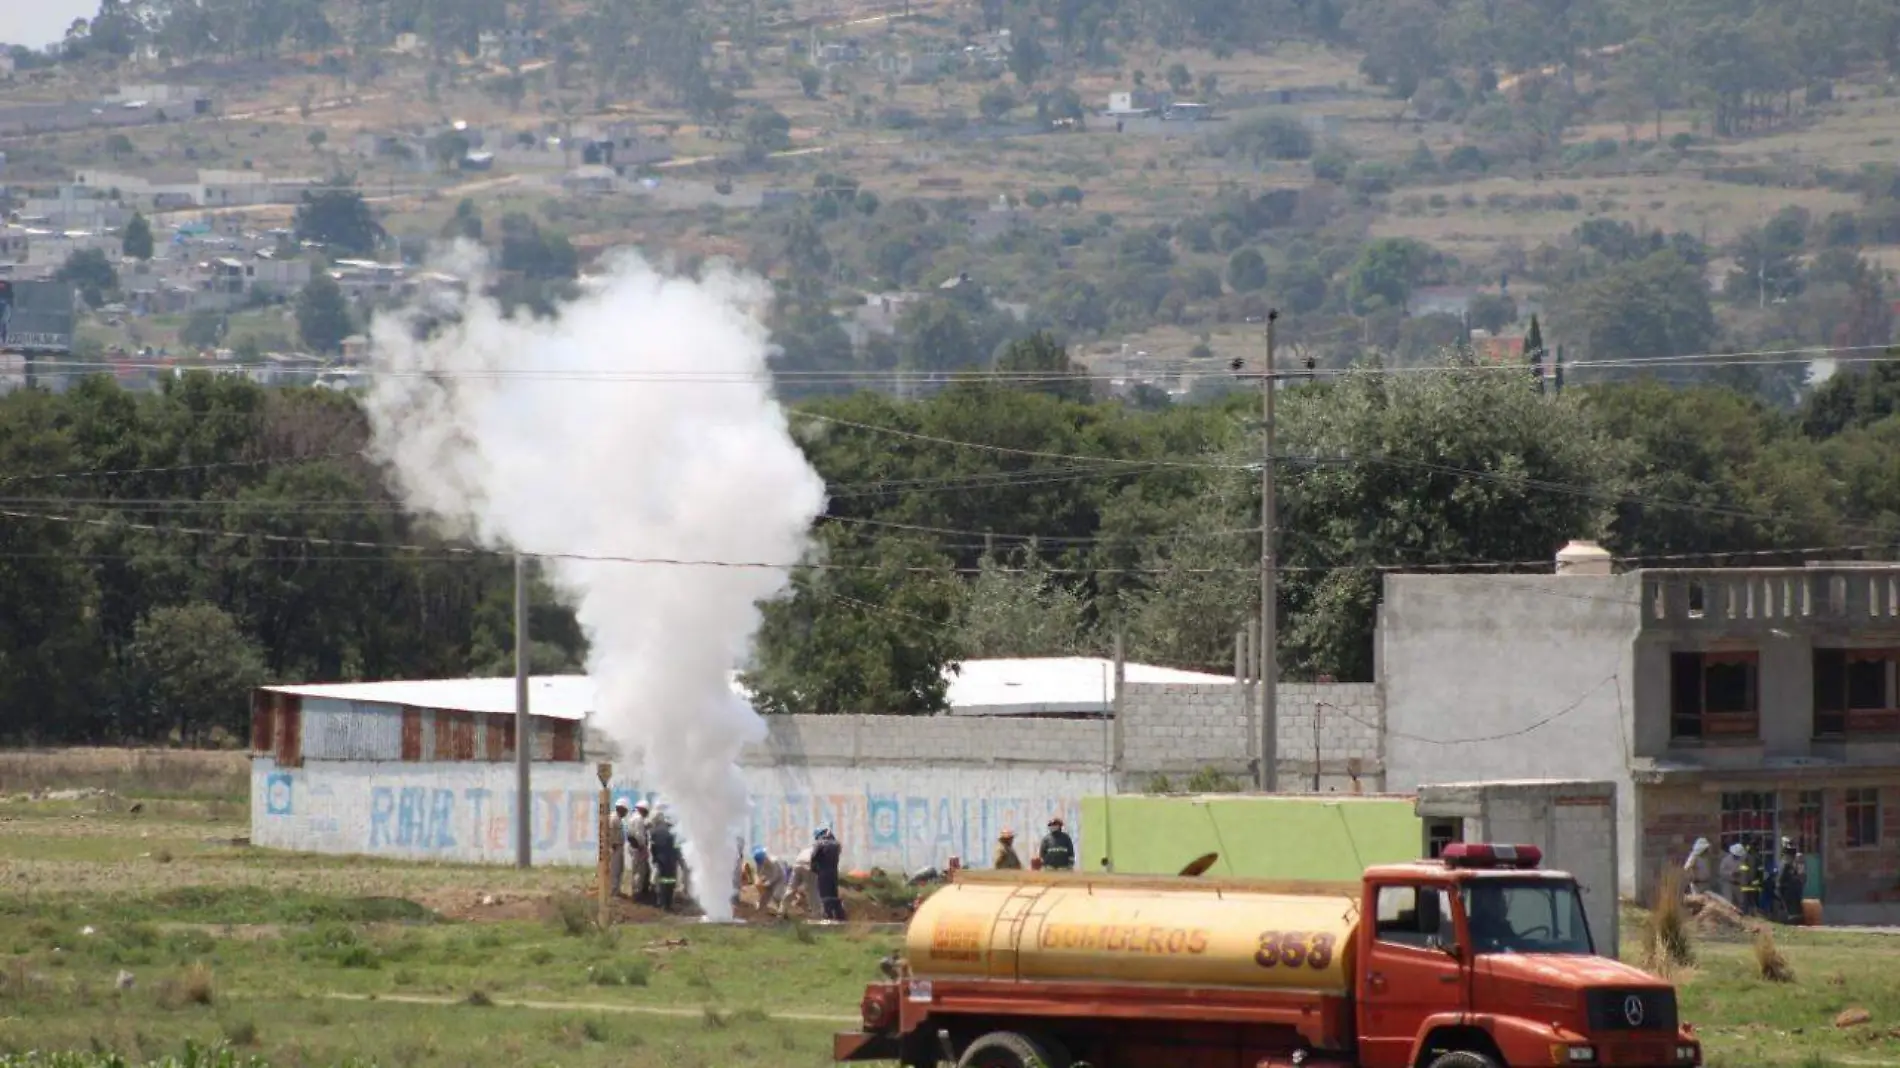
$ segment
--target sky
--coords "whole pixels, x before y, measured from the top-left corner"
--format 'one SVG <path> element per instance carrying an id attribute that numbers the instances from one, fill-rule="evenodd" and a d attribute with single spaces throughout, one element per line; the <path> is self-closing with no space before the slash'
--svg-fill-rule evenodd
<path id="1" fill-rule="evenodd" d="M 75 18 L 90 18 L 98 12 L 99 0 L 0 0 L 0 42 L 38 47 L 62 39 L 65 30 Z"/>

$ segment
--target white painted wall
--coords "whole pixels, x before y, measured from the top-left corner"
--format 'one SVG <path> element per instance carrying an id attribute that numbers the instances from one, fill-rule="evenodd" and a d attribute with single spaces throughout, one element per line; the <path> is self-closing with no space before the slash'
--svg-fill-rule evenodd
<path id="1" fill-rule="evenodd" d="M 906 871 L 942 863 L 954 852 L 972 866 L 987 866 L 996 833 L 1006 827 L 1016 830 L 1025 859 L 1050 815 L 1062 815 L 1079 840 L 1079 798 L 1104 791 L 1100 770 L 1027 769 L 993 766 L 805 765 L 743 768 L 754 805 L 748 845 L 762 845 L 789 856 L 805 845 L 814 827 L 827 823 L 841 839 L 846 866 Z M 270 758 L 258 757 L 252 769 L 253 843 L 284 850 L 477 863 L 513 863 L 515 813 L 513 764 L 311 761 L 301 768 L 278 768 Z M 589 866 L 595 862 L 598 783 L 591 764 L 542 763 L 534 766 L 533 841 L 537 862 Z M 634 775 L 614 782 L 615 795 L 651 796 Z"/>

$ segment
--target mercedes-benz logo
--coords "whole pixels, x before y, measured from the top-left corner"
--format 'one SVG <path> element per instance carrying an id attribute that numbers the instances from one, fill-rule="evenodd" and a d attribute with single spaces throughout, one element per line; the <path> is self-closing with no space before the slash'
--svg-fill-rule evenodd
<path id="1" fill-rule="evenodd" d="M 1623 1005 L 1623 1013 L 1628 1024 L 1632 1027 L 1639 1027 L 1643 1023 L 1645 1012 L 1643 1002 L 1640 996 L 1632 994 L 1625 998 Z"/>

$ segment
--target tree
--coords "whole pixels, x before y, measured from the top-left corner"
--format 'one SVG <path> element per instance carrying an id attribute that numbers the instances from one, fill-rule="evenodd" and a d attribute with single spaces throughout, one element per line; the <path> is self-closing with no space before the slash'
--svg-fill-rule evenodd
<path id="1" fill-rule="evenodd" d="M 317 271 L 301 292 L 296 311 L 300 336 L 305 344 L 318 352 L 333 353 L 340 350 L 342 341 L 351 335 L 354 329 L 349 309 L 339 285 L 326 271 Z"/>
<path id="2" fill-rule="evenodd" d="M 459 203 L 451 218 L 445 222 L 440 234 L 446 239 L 462 238 L 478 243 L 482 241 L 484 229 L 481 214 L 472 199 L 464 198 Z"/>
<path id="3" fill-rule="evenodd" d="M 578 275 L 578 254 L 564 234 L 544 232 L 532 218 L 523 213 L 515 212 L 504 216 L 501 221 L 502 238 L 500 264 L 504 271 L 517 272 L 532 281 L 542 282 L 572 279 Z"/>
<path id="4" fill-rule="evenodd" d="M 384 239 L 385 233 L 360 193 L 350 188 L 332 187 L 315 193 L 305 192 L 295 214 L 293 228 L 298 239 L 322 244 L 344 255 L 372 255 Z"/>
<path id="5" fill-rule="evenodd" d="M 463 132 L 452 129 L 439 132 L 429 142 L 429 155 L 444 172 L 456 170 L 467 156 L 471 146 L 469 139 Z"/>
<path id="6" fill-rule="evenodd" d="M 1610 373 L 1614 377 L 1643 372 L 1642 361 L 1707 352 L 1716 339 L 1717 326 L 1702 272 L 1687 263 L 1671 249 L 1628 263 L 1615 265 L 1598 276 L 1556 294 L 1554 313 L 1564 338 L 1574 340 L 1586 358 L 1596 361 L 1639 361 Z M 1693 376 L 1693 368 L 1678 364 L 1654 364 L 1655 372 L 1665 379 L 1681 381 Z"/>
<path id="7" fill-rule="evenodd" d="M 104 253 L 95 247 L 73 251 L 53 277 L 58 281 L 73 284 L 87 304 L 95 308 L 100 307 L 116 294 L 119 284 L 118 273 Z"/>
<path id="8" fill-rule="evenodd" d="M 978 106 L 980 114 L 989 122 L 999 122 L 1017 106 L 1017 99 L 1005 86 L 998 84 L 985 91 L 979 99 Z"/>
<path id="9" fill-rule="evenodd" d="M 1193 83 L 1193 77 L 1188 67 L 1184 63 L 1176 61 L 1166 70 L 1166 80 L 1172 91 L 1177 94 L 1185 93 Z"/>
<path id="10" fill-rule="evenodd" d="M 1311 133 L 1297 122 L 1280 115 L 1269 114 L 1244 120 L 1236 124 L 1227 136 L 1227 143 L 1232 151 L 1259 164 L 1272 160 L 1305 160 L 1314 154 L 1314 140 Z"/>
<path id="11" fill-rule="evenodd" d="M 787 150 L 791 144 L 789 119 L 777 110 L 765 105 L 756 107 L 747 115 L 743 129 L 746 157 L 753 162 L 760 162 L 772 153 Z"/>
<path id="12" fill-rule="evenodd" d="M 325 130 L 318 128 L 310 131 L 306 138 L 307 142 L 313 150 L 320 150 L 327 142 L 328 136 Z"/>
<path id="13" fill-rule="evenodd" d="M 1026 23 L 1012 30 L 1008 64 L 1009 69 L 1019 85 L 1026 88 L 1034 84 L 1048 64 L 1048 56 L 1035 29 Z"/>
<path id="14" fill-rule="evenodd" d="M 213 348 L 222 342 L 228 329 L 228 321 L 222 313 L 208 309 L 198 309 L 191 312 L 179 334 L 179 342 L 200 350 Z"/>
<path id="15" fill-rule="evenodd" d="M 1237 292 L 1255 292 L 1265 288 L 1269 279 L 1268 268 L 1264 258 L 1257 249 L 1249 247 L 1237 251 L 1230 257 L 1227 267 L 1227 282 Z"/>
<path id="16" fill-rule="evenodd" d="M 1476 293 L 1469 302 L 1467 313 L 1470 326 L 1495 334 L 1518 321 L 1518 308 L 1515 300 L 1505 293 Z"/>
<path id="17" fill-rule="evenodd" d="M 803 568 L 794 573 L 790 596 L 764 605 L 754 665 L 741 676 L 761 710 L 771 714 L 838 714 L 925 715 L 943 711 L 948 683 L 944 672 L 959 651 L 955 626 L 961 592 L 947 561 L 923 542 L 885 537 L 861 546 L 836 524 L 820 528 L 817 538 L 826 560 L 848 559 L 866 562 L 868 570 Z"/>
<path id="18" fill-rule="evenodd" d="M 978 366 L 988 351 L 981 344 L 968 313 L 949 300 L 940 298 L 927 298 L 909 303 L 900 315 L 897 327 L 900 364 L 905 370 L 939 372 Z"/>
<path id="19" fill-rule="evenodd" d="M 816 69 L 808 65 L 800 65 L 797 70 L 797 79 L 803 94 L 807 99 L 817 99 L 823 81 L 821 73 Z"/>
<path id="20" fill-rule="evenodd" d="M 1385 309 L 1402 310 L 1407 305 L 1412 290 L 1433 255 L 1429 246 L 1410 238 L 1384 238 L 1368 243 L 1348 270 L 1347 280 L 1348 298 L 1356 311 L 1364 313 Z"/>
<path id="21" fill-rule="evenodd" d="M 122 133 L 115 133 L 108 136 L 105 143 L 106 150 L 114 159 L 118 160 L 135 152 L 136 147 L 129 137 Z"/>
<path id="22" fill-rule="evenodd" d="M 994 369 L 1005 387 L 1033 390 L 1063 399 L 1084 403 L 1090 399 L 1091 387 L 1081 368 L 1071 360 L 1065 347 L 1047 334 L 1039 332 L 1008 343 L 997 357 Z"/>
<path id="23" fill-rule="evenodd" d="M 959 625 L 959 649 L 961 656 L 973 658 L 1071 656 L 1088 649 L 1087 602 L 1079 593 L 1052 575 L 1033 540 L 1005 557 L 986 553 L 978 565 L 979 570 L 963 597 Z"/>
<path id="24" fill-rule="evenodd" d="M 212 604 L 199 602 L 150 610 L 138 623 L 130 652 L 139 686 L 152 716 L 160 722 L 174 726 L 179 744 L 202 744 L 216 727 L 238 734 L 246 728 L 249 691 L 263 683 L 267 671 L 260 650 L 230 614 Z"/>
<path id="25" fill-rule="evenodd" d="M 149 261 L 154 255 L 154 238 L 150 224 L 142 214 L 136 212 L 127 223 L 122 234 L 122 251 L 125 256 L 142 261 Z"/>

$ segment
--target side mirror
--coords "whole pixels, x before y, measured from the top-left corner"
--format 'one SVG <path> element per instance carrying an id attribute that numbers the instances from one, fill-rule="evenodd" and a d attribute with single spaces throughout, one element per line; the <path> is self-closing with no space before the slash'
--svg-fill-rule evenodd
<path id="1" fill-rule="evenodd" d="M 1463 959 L 1461 949 L 1455 941 L 1442 939 L 1434 935 L 1427 943 L 1430 948 L 1437 950 L 1455 960 Z"/>

